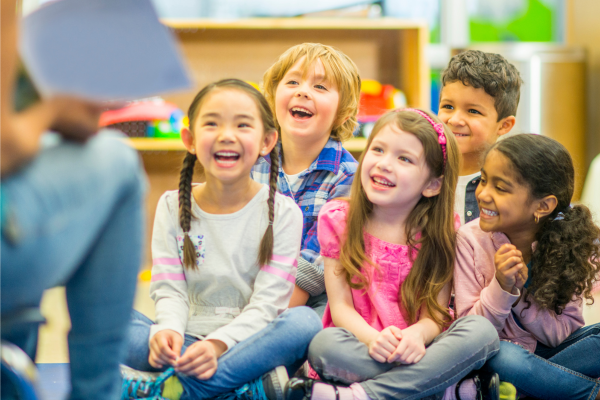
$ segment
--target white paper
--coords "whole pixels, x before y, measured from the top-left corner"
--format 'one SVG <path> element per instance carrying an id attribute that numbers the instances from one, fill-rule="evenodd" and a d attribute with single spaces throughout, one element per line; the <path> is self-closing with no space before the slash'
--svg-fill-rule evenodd
<path id="1" fill-rule="evenodd" d="M 177 48 L 174 36 L 165 26 L 160 23 L 150 0 L 61 0 L 43 6 L 23 19 L 21 24 L 20 43 L 21 56 L 34 83 L 42 96 L 47 97 L 59 94 L 70 94 L 93 100 L 129 100 L 189 88 L 191 83 Z"/>

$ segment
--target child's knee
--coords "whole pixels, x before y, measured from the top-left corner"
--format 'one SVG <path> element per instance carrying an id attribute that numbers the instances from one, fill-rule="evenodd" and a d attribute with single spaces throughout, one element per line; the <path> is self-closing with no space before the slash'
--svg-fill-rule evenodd
<path id="1" fill-rule="evenodd" d="M 309 336 L 312 338 L 322 330 L 322 324 L 321 320 L 314 310 L 305 306 L 301 306 L 288 309 L 285 313 L 286 313 L 285 319 L 294 325 L 295 334 L 300 334 L 303 336 Z"/>

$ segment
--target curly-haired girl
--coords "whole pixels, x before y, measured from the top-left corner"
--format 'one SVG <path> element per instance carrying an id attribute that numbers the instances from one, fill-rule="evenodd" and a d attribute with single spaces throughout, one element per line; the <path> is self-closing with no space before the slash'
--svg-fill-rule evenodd
<path id="1" fill-rule="evenodd" d="M 481 218 L 462 227 L 458 232 L 455 277 L 456 309 L 458 316 L 483 315 L 493 323 L 502 339 L 499 353 L 487 362 L 485 368 L 497 372 L 501 380 L 513 383 L 521 394 L 542 399 L 598 399 L 600 388 L 600 324 L 585 327 L 582 313 L 583 301 L 593 301 L 591 290 L 600 268 L 600 230 L 593 222 L 589 210 L 583 205 L 570 206 L 574 188 L 574 167 L 568 151 L 555 140 L 539 135 L 521 134 L 502 140 L 490 148 L 483 165 L 481 182 L 476 192 Z"/>

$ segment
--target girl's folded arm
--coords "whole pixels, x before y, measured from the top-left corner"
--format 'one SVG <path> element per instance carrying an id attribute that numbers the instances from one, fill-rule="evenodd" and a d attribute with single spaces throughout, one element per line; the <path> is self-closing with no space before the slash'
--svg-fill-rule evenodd
<path id="1" fill-rule="evenodd" d="M 324 257 L 325 281 L 332 320 L 336 327 L 345 328 L 355 335 L 360 341 L 368 345 L 379 333 L 376 329 L 370 326 L 359 313 L 355 310 L 350 286 L 346 280 L 346 275 L 342 266 L 339 260 L 334 258 Z"/>
<path id="2" fill-rule="evenodd" d="M 178 232 L 178 225 L 174 218 L 178 211 L 169 209 L 174 205 L 168 201 L 172 193 L 167 192 L 161 198 L 158 204 L 154 223 L 152 239 L 152 253 L 153 261 L 152 276 L 150 288 L 150 296 L 155 302 L 156 324 L 151 327 L 150 338 L 159 331 L 169 329 L 176 331 L 183 337 L 186 329 L 189 307 L 189 298 L 186 278 L 179 255 L 177 238 Z"/>
<path id="3" fill-rule="evenodd" d="M 429 345 L 442 331 L 442 327 L 436 323 L 429 312 L 425 303 L 420 308 L 418 321 L 414 324 L 403 330 L 403 335 L 408 331 L 414 330 L 422 337 L 425 346 Z M 438 295 L 438 303 L 442 308 L 447 308 L 449 303 L 452 287 L 451 283 L 447 283 Z M 438 319 L 443 320 L 443 315 L 442 315 L 438 313 Z"/>
<path id="4" fill-rule="evenodd" d="M 556 347 L 575 331 L 585 325 L 582 313 L 582 299 L 575 299 L 568 303 L 560 315 L 558 315 L 553 311 L 546 309 L 541 309 L 536 303 L 530 295 L 527 300 L 532 304 L 527 310 L 527 303 L 523 300 L 527 295 L 527 289 L 523 288 L 524 292 L 522 298 L 514 308 L 514 313 L 526 330 L 532 334 L 539 341 L 545 345 L 551 347 Z"/>
<path id="5" fill-rule="evenodd" d="M 500 286 L 495 277 L 495 271 L 490 282 L 486 286 L 484 277 L 476 265 L 474 248 L 467 238 L 459 231 L 457 238 L 456 260 L 454 277 L 455 299 L 457 317 L 462 317 L 468 315 L 480 315 L 486 317 L 495 327 L 499 332 L 503 329 L 507 318 L 511 311 L 512 305 L 520 296 L 506 292 Z M 495 269 L 492 260 L 492 265 L 486 267 Z"/>
<path id="6" fill-rule="evenodd" d="M 291 199 L 288 201 L 282 201 L 277 204 L 273 230 L 274 237 L 273 254 L 270 261 L 267 265 L 263 265 L 254 282 L 254 289 L 249 301 L 240 314 L 230 323 L 209 334 L 206 339 L 220 340 L 227 345 L 228 349 L 263 329 L 278 316 L 287 309 L 295 284 L 295 279 L 302 232 L 302 213 Z"/>

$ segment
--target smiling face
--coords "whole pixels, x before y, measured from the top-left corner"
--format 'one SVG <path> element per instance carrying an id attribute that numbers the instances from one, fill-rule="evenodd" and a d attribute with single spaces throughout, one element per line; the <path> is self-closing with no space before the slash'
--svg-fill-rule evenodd
<path id="1" fill-rule="evenodd" d="M 325 69 L 320 59 L 305 69 L 303 65 L 305 57 L 302 57 L 288 70 L 278 85 L 275 96 L 276 117 L 281 129 L 282 140 L 286 141 L 293 137 L 301 137 L 311 142 L 327 140 L 332 130 L 337 116 L 339 101 L 339 94 L 337 86 L 334 82 L 325 78 Z"/>
<path id="2" fill-rule="evenodd" d="M 461 152 L 463 156 L 483 154 L 496 141 L 499 136 L 508 132 L 514 124 L 512 116 L 498 121 L 498 115 L 494 103 L 494 98 L 486 93 L 484 89 L 465 85 L 460 80 L 444 85 L 442 90 L 438 115 L 442 122 L 446 123 L 455 135 Z M 504 123 L 509 120 L 508 126 Z"/>
<path id="3" fill-rule="evenodd" d="M 494 148 L 486 157 L 482 170 L 481 181 L 476 190 L 476 196 L 480 210 L 480 226 L 483 231 L 490 232 L 503 232 L 510 237 L 515 233 L 529 232 L 535 230 L 534 214 L 537 209 L 537 203 L 530 197 L 530 188 L 521 183 L 509 159 Z"/>
<path id="4" fill-rule="evenodd" d="M 268 153 L 274 144 L 272 138 L 275 132 L 265 133 L 259 110 L 254 100 L 247 94 L 240 90 L 230 89 L 216 89 L 207 95 L 200 106 L 193 128 L 193 135 L 188 133 L 181 135 L 189 149 L 195 151 L 198 161 L 203 165 L 207 180 L 214 178 L 225 183 L 242 179 L 248 178 L 252 167 L 257 160 L 260 152 Z"/>
<path id="5" fill-rule="evenodd" d="M 430 196 L 428 189 L 431 184 L 430 170 L 426 163 L 423 144 L 414 134 L 403 131 L 394 124 L 388 124 L 381 129 L 373 139 L 363 158 L 360 177 L 362 186 L 368 199 L 377 207 L 394 208 L 407 212 L 411 211 L 423 195 Z"/>

